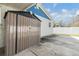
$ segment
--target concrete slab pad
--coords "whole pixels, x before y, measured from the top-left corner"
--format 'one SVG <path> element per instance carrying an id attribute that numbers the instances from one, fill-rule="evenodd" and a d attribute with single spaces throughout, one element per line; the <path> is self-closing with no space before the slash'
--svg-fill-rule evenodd
<path id="1" fill-rule="evenodd" d="M 53 50 L 55 54 L 57 56 L 79 56 L 79 52 L 72 49 L 70 49 L 66 47 L 58 45 L 56 45 L 52 43 L 47 42 L 49 43 L 45 43 L 42 45 L 49 47 L 47 48 L 51 49 L 51 53 Z"/>
<path id="2" fill-rule="evenodd" d="M 25 51 L 20 52 L 14 56 L 35 56 L 32 52 L 27 49 L 23 50 Z"/>
<path id="3" fill-rule="evenodd" d="M 36 47 L 32 47 L 29 49 L 37 55 L 40 56 L 54 56 L 55 55 L 54 51 L 51 51 L 51 49 L 45 46 L 34 46 Z"/>

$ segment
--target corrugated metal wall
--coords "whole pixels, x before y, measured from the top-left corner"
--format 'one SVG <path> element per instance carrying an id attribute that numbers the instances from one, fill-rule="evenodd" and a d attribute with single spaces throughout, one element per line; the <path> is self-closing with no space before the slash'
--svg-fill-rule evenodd
<path id="1" fill-rule="evenodd" d="M 5 37 L 6 41 L 4 42 L 6 42 L 5 46 L 6 44 L 6 55 L 13 55 L 25 49 L 30 47 L 31 46 L 38 44 L 39 44 L 40 40 L 40 21 L 34 18 L 23 16 L 18 14 L 18 15 L 14 13 L 8 12 L 5 23 L 6 23 L 6 39 Z"/>

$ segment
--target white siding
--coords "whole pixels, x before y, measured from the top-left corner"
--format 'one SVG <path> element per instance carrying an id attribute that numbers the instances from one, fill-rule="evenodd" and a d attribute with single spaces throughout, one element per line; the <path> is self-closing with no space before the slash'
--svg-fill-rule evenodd
<path id="1" fill-rule="evenodd" d="M 50 20 L 37 15 L 36 15 L 41 21 L 41 36 L 40 34 L 41 37 L 46 36 L 53 34 L 53 21 Z M 51 23 L 51 27 L 49 27 L 49 23 Z"/>

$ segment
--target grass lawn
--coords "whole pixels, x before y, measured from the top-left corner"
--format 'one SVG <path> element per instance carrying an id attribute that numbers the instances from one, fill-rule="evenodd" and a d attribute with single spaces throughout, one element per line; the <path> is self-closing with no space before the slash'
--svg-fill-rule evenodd
<path id="1" fill-rule="evenodd" d="M 79 37 L 79 34 L 57 34 L 60 35 L 70 36 L 74 36 Z"/>

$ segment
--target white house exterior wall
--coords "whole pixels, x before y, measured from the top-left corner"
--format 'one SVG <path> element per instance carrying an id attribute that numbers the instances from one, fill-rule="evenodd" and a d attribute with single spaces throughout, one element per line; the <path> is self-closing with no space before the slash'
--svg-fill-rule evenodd
<path id="1" fill-rule="evenodd" d="M 36 15 L 41 21 L 41 31 L 40 36 L 42 37 L 46 36 L 54 34 L 53 33 L 53 21 L 40 16 Z M 49 23 L 51 23 L 51 27 L 49 27 Z"/>

